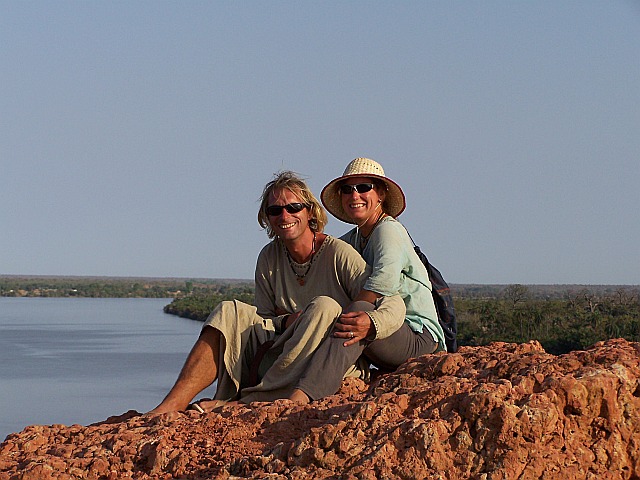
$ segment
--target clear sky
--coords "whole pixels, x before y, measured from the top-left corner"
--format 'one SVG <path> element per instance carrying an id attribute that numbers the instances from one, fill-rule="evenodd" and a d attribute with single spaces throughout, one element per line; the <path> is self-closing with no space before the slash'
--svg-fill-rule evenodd
<path id="1" fill-rule="evenodd" d="M 256 221 L 259 193 L 276 171 L 289 168 L 305 176 L 316 194 L 356 156 L 374 157 L 405 191 L 409 205 L 400 218 L 450 283 L 599 284 L 640 284 L 640 0 L 514 1 L 103 1 L 0 1 L 0 274 L 141 276 L 252 279 L 257 254 L 268 239 Z M 326 231 L 337 236 L 348 227 L 332 217 Z"/>

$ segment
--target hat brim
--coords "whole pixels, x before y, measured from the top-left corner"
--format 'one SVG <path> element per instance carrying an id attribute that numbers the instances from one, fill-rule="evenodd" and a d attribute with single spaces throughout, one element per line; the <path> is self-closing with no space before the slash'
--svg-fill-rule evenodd
<path id="1" fill-rule="evenodd" d="M 321 200 L 327 211 L 340 220 L 349 224 L 356 224 L 356 222 L 349 217 L 343 209 L 341 195 L 338 189 L 338 185 L 347 178 L 358 177 L 375 178 L 386 184 L 387 188 L 384 204 L 384 212 L 395 218 L 399 216 L 406 208 L 406 200 L 403 192 L 399 185 L 387 177 L 368 173 L 357 173 L 359 174 L 344 175 L 333 180 L 324 187 L 321 193 Z"/>

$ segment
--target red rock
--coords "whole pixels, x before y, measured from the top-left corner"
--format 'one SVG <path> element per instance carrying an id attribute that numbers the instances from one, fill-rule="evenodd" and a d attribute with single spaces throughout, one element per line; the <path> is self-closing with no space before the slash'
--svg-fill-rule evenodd
<path id="1" fill-rule="evenodd" d="M 307 479 L 334 478 L 371 479 L 384 478 L 573 479 L 640 479 L 640 344 L 619 340 L 597 343 L 593 348 L 557 357 L 546 353 L 536 341 L 525 344 L 496 343 L 485 347 L 463 347 L 457 354 L 441 354 L 410 360 L 393 373 L 380 376 L 370 387 L 357 380 L 347 380 L 338 394 L 302 407 L 283 402 L 224 407 L 218 412 L 202 415 L 189 412 L 150 417 L 131 411 L 91 426 L 31 426 L 0 444 L 0 480 L 134 479 L 275 478 Z"/>

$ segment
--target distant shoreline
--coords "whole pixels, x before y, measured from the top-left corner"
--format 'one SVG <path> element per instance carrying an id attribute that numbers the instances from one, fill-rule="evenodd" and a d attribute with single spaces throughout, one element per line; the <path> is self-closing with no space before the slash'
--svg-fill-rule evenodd
<path id="1" fill-rule="evenodd" d="M 88 297 L 111 298 L 173 298 L 214 293 L 225 294 L 238 287 L 244 290 L 254 292 L 254 279 L 201 278 L 193 277 L 140 277 L 112 276 L 34 275 L 0 274 L 0 296 L 9 297 Z M 618 292 L 638 292 L 640 285 L 608 284 L 514 284 L 476 283 L 463 284 L 449 283 L 454 297 L 475 298 L 498 297 L 512 285 L 523 285 L 531 297 L 541 299 L 561 298 L 567 295 L 573 295 L 586 292 L 593 295 L 608 295 Z"/>
<path id="2" fill-rule="evenodd" d="M 7 297 L 79 297 L 102 298 L 173 298 L 205 293 L 225 291 L 232 287 L 253 288 L 253 280 L 224 279 L 172 278 L 144 277 L 73 276 L 23 275 L 0 275 L 0 296 Z"/>
<path id="3" fill-rule="evenodd" d="M 184 282 L 188 281 L 212 283 L 253 283 L 254 279 L 229 278 L 189 277 L 157 277 L 135 276 L 81 275 L 33 275 L 11 274 L 0 274 L 0 280 L 6 279 L 17 280 L 82 280 L 123 281 L 171 282 Z M 640 284 L 591 284 L 569 283 L 553 283 L 531 284 L 519 282 L 513 282 L 509 283 L 450 283 L 450 285 L 464 287 L 484 286 L 501 287 L 516 284 L 520 284 L 529 287 L 572 287 L 579 288 L 583 287 L 604 288 L 640 288 Z"/>
<path id="4" fill-rule="evenodd" d="M 181 282 L 188 281 L 194 281 L 226 283 L 238 283 L 253 282 L 253 279 L 221 278 L 189 277 L 156 277 L 134 276 L 109 276 L 105 275 L 101 276 L 89 275 L 33 275 L 11 274 L 0 274 L 0 279 L 22 279 L 29 280 L 33 279 L 48 280 L 68 280 L 81 279 L 79 280 L 132 281 L 136 280 L 141 281 Z"/>

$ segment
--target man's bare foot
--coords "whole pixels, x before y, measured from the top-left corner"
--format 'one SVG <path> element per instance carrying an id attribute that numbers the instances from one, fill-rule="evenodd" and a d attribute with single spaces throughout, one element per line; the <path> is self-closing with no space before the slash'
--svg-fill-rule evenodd
<path id="1" fill-rule="evenodd" d="M 147 411 L 147 415 L 157 415 L 174 412 L 183 411 L 189 406 L 187 405 L 179 405 L 173 402 L 169 401 L 164 401 L 153 409 L 148 412 Z"/>
<path id="2" fill-rule="evenodd" d="M 296 403 L 305 405 L 309 403 L 310 403 L 310 399 L 307 395 L 306 393 L 299 389 L 294 389 L 288 399 Z"/>
<path id="3" fill-rule="evenodd" d="M 188 406 L 187 410 L 195 410 L 201 413 L 204 413 L 213 411 L 224 406 L 233 406 L 240 405 L 240 402 L 236 401 L 214 400 L 204 399 L 193 403 Z"/>

